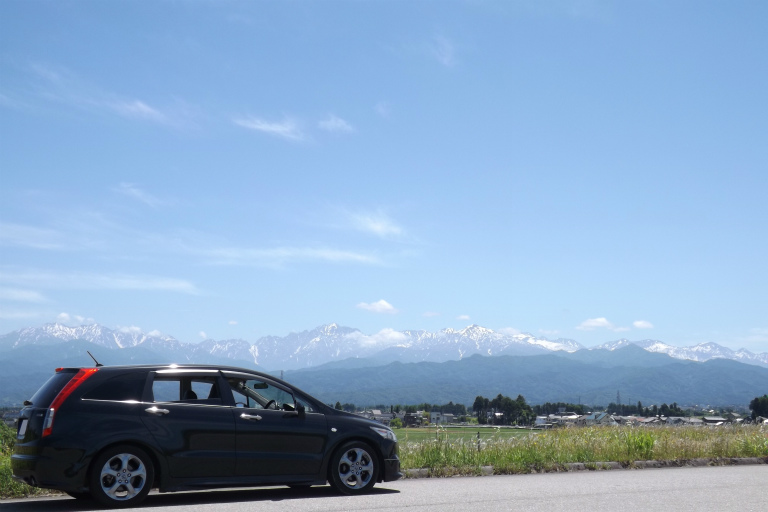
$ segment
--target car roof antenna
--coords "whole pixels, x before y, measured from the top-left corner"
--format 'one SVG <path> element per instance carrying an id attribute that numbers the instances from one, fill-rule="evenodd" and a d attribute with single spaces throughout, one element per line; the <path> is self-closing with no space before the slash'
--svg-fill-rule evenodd
<path id="1" fill-rule="evenodd" d="M 88 355 L 94 360 L 96 368 L 97 367 L 101 367 L 104 365 L 100 363 L 96 360 L 96 358 L 89 352 L 91 351 L 87 351 Z"/>

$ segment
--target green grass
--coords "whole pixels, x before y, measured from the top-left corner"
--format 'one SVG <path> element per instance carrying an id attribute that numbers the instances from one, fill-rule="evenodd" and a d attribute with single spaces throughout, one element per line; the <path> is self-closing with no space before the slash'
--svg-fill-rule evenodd
<path id="1" fill-rule="evenodd" d="M 682 463 L 697 458 L 715 459 L 749 457 L 768 457 L 768 431 L 760 427 L 731 427 L 709 428 L 671 427 L 635 428 L 629 427 L 589 427 L 539 431 L 501 430 L 485 437 L 482 430 L 479 446 L 476 437 L 447 432 L 444 436 L 432 429 L 432 436 L 421 437 L 398 430 L 401 464 L 404 469 L 428 468 L 430 475 L 479 474 L 483 466 L 492 466 L 495 474 L 525 473 L 562 470 L 567 463 L 584 463 L 591 467 L 599 467 L 599 462 L 618 462 L 630 467 L 635 461 L 660 460 Z"/>
<path id="2" fill-rule="evenodd" d="M 514 437 L 526 436 L 530 434 L 530 430 L 505 427 L 476 426 L 462 426 L 458 427 L 450 426 L 430 427 L 408 428 L 394 429 L 400 443 L 409 442 L 416 442 L 432 440 L 464 441 L 465 442 L 476 441 L 479 433 L 482 442 L 489 439 L 503 439 Z"/>
<path id="3" fill-rule="evenodd" d="M 2 422 L 0 422 L 0 498 L 15 498 L 29 496 L 43 493 L 44 491 L 13 480 L 10 465 L 10 455 L 13 449 L 15 438 L 15 431 Z"/>

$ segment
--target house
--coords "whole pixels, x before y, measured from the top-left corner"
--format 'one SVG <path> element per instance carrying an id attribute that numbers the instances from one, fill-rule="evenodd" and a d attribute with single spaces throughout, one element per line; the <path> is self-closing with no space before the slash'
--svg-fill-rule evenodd
<path id="1" fill-rule="evenodd" d="M 359 414 L 359 415 L 372 420 L 376 421 L 385 425 L 389 426 L 391 421 L 395 418 L 399 417 L 403 419 L 403 413 L 383 412 L 380 410 L 374 409 L 369 411 L 365 411 Z"/>
<path id="2" fill-rule="evenodd" d="M 424 417 L 421 411 L 414 413 L 406 413 L 403 418 L 403 422 L 404 426 L 409 427 L 420 427 L 424 422 Z"/>
<path id="3" fill-rule="evenodd" d="M 620 425 L 638 425 L 640 422 L 640 418 L 635 416 L 614 416 L 614 420 Z"/>
<path id="4" fill-rule="evenodd" d="M 575 426 L 580 416 L 574 412 L 559 412 L 559 413 L 548 415 L 548 422 L 549 422 L 556 426 Z"/>
<path id="5" fill-rule="evenodd" d="M 730 422 L 725 418 L 717 416 L 707 416 L 703 418 L 703 421 L 705 425 L 712 425 L 717 426 L 722 425 Z"/>
<path id="6" fill-rule="evenodd" d="M 430 412 L 430 424 L 447 424 L 455 422 L 455 414 L 436 412 Z"/>
<path id="7" fill-rule="evenodd" d="M 609 425 L 614 426 L 618 425 L 617 421 L 615 420 L 613 416 L 605 412 L 598 412 L 583 416 L 581 416 L 575 423 L 580 426 Z"/>

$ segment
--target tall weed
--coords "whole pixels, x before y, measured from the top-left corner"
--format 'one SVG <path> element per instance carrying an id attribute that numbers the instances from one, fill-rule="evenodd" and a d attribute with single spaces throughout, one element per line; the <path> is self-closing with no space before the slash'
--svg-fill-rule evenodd
<path id="1" fill-rule="evenodd" d="M 513 437 L 496 435 L 481 442 L 451 441 L 446 438 L 417 442 L 405 440 L 400 442 L 400 456 L 403 469 L 427 468 L 434 475 L 479 473 L 481 466 L 493 466 L 496 473 L 523 473 L 535 471 L 554 471 L 562 469 L 566 463 L 583 463 L 596 468 L 600 462 L 619 462 L 625 465 L 644 460 L 660 460 L 680 462 L 700 458 L 768 457 L 768 431 L 758 425 L 710 428 L 674 427 L 602 427 L 570 428 L 533 432 L 526 436 Z"/>

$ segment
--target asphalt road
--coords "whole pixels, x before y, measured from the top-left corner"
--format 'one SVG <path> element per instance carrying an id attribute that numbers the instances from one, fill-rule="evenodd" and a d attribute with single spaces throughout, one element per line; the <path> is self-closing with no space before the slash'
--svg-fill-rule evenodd
<path id="1" fill-rule="evenodd" d="M 567 473 L 435 479 L 411 479 L 377 485 L 372 494 L 355 497 L 338 496 L 327 486 L 298 491 L 285 488 L 267 488 L 243 490 L 224 490 L 189 493 L 151 494 L 139 509 L 126 509 L 159 512 L 187 510 L 210 512 L 264 512 L 399 511 L 481 512 L 492 511 L 583 511 L 650 510 L 679 511 L 702 510 L 733 511 L 768 511 L 768 465 L 749 466 L 705 467 L 571 472 Z M 67 497 L 1 501 L 1 511 L 43 511 L 47 512 L 93 510 L 94 506 Z"/>

